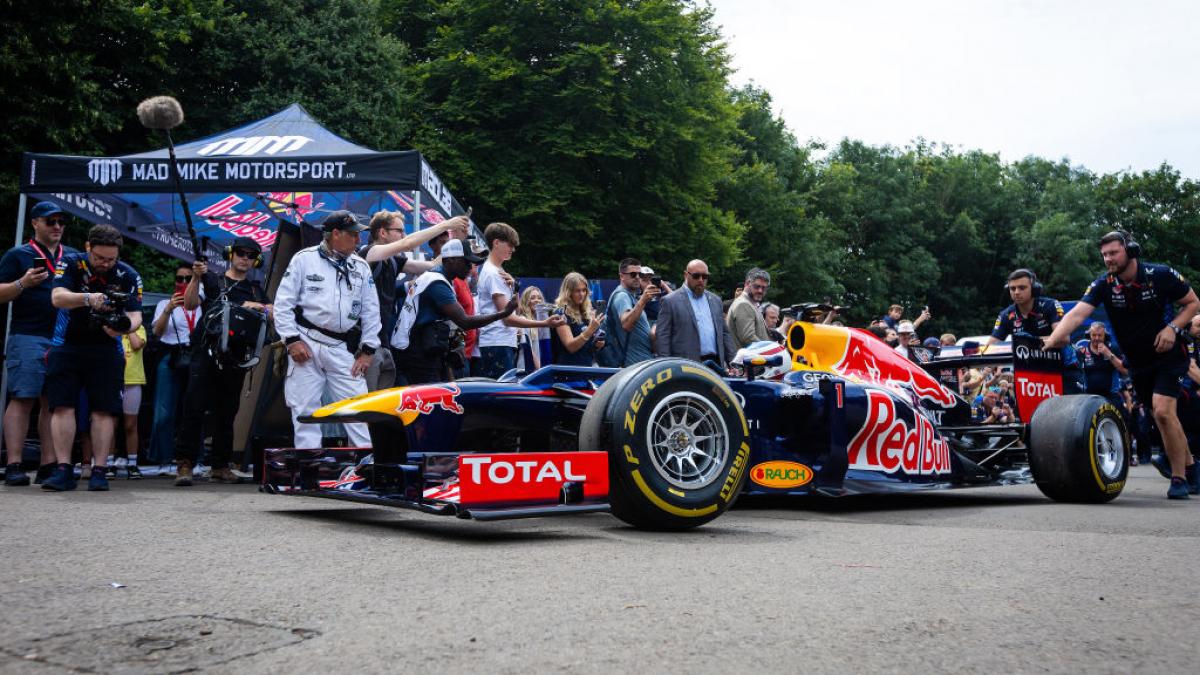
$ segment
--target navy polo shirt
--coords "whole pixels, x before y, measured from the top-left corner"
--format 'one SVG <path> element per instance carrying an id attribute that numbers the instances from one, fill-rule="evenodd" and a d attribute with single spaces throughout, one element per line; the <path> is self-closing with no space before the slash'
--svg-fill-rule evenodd
<path id="1" fill-rule="evenodd" d="M 141 311 L 142 281 L 136 270 L 120 260 L 104 275 L 94 275 L 89 267 L 87 253 L 75 253 L 63 257 L 58 267 L 59 275 L 54 281 L 53 288 L 64 288 L 70 291 L 96 293 L 109 289 L 130 294 L 123 309 L 129 312 Z M 116 338 L 111 337 L 100 328 L 93 325 L 89 320 L 90 310 L 86 306 L 70 310 L 58 309 L 53 337 L 54 345 L 104 345 L 113 343 Z"/>
<path id="2" fill-rule="evenodd" d="M 1146 367 L 1169 355 L 1157 353 L 1154 346 L 1155 336 L 1175 317 L 1174 304 L 1188 294 L 1191 288 L 1183 276 L 1169 266 L 1138 261 L 1136 278 L 1126 285 L 1116 275 L 1106 274 L 1099 277 L 1088 287 L 1081 301 L 1093 306 L 1104 306 L 1117 338 L 1133 367 Z M 1187 350 L 1184 341 L 1177 338 L 1173 351 L 1181 355 Z"/>
<path id="3" fill-rule="evenodd" d="M 12 302 L 12 321 L 11 330 L 12 334 L 31 335 L 49 338 L 53 336 L 57 311 L 51 304 L 51 293 L 55 278 L 51 276 L 38 286 L 27 287 Z M 34 264 L 34 258 L 42 254 L 36 251 L 30 242 L 7 251 L 0 260 L 0 282 L 11 283 L 21 278 Z M 48 264 L 53 267 L 57 258 L 77 253 L 74 249 L 60 245 L 59 251 L 52 252 Z M 47 267 L 48 272 L 54 273 Z"/>

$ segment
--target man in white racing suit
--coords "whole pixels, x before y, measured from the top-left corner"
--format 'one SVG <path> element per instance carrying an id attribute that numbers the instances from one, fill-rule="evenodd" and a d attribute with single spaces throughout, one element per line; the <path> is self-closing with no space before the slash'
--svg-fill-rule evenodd
<path id="1" fill-rule="evenodd" d="M 368 392 L 364 375 L 379 344 L 381 325 L 378 298 L 368 263 L 355 254 L 360 232 L 366 228 L 349 211 L 335 211 L 323 221 L 324 240 L 321 244 L 299 251 L 291 260 L 278 287 L 275 304 L 276 328 L 287 346 L 289 363 L 284 387 L 285 399 L 292 413 L 296 448 L 321 447 L 320 425 L 298 423 L 298 416 L 310 414 L 321 405 L 322 395 L 327 390 L 336 401 Z M 346 424 L 351 445 L 370 448 L 369 434 L 364 424 Z"/>

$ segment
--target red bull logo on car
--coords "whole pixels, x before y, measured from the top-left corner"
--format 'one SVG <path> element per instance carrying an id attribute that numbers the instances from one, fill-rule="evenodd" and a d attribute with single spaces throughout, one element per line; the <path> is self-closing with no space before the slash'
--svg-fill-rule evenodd
<path id="1" fill-rule="evenodd" d="M 895 402 L 887 392 L 867 390 L 867 416 L 863 426 L 854 437 L 848 447 L 849 468 L 893 473 L 901 471 L 909 475 L 935 475 L 951 473 L 950 447 L 936 432 L 931 422 L 922 415 L 914 415 L 912 424 L 898 417 Z"/>
<path id="2" fill-rule="evenodd" d="M 931 375 L 873 337 L 851 329 L 845 354 L 834 368 L 837 372 L 848 375 L 855 375 L 867 382 L 886 386 L 909 385 L 917 396 L 923 400 L 932 402 L 946 408 L 953 408 L 957 402 L 955 395 Z"/>
<path id="3" fill-rule="evenodd" d="M 445 385 L 422 385 L 406 387 L 399 391 L 399 401 L 396 411 L 400 413 L 408 413 L 429 414 L 437 407 L 448 412 L 460 415 L 464 413 L 464 408 L 457 402 L 457 398 L 461 392 L 460 388 L 452 383 Z"/>

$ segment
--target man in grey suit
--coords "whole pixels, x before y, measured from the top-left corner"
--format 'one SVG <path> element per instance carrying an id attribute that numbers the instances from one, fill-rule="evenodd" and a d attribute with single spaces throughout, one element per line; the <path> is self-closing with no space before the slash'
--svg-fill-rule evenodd
<path id="1" fill-rule="evenodd" d="M 722 315 L 722 304 L 719 297 L 706 290 L 709 273 L 706 263 L 700 260 L 692 260 L 685 269 L 684 286 L 667 295 L 661 302 L 657 327 L 657 346 L 659 356 L 673 356 L 699 361 L 712 360 L 725 367 L 736 352 L 736 347 Z"/>

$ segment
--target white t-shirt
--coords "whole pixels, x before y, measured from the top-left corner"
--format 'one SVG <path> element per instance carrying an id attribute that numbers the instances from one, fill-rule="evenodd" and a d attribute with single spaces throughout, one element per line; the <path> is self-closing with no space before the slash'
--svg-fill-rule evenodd
<path id="1" fill-rule="evenodd" d="M 161 337 L 162 342 L 169 345 L 190 345 L 189 317 L 193 328 L 200 320 L 202 313 L 199 307 L 189 312 L 180 306 L 174 309 L 168 321 L 165 331 Z M 170 299 L 164 299 L 157 304 L 151 326 L 161 317 L 169 303 Z M 203 289 L 200 289 L 201 300 L 203 298 Z"/>
<path id="2" fill-rule="evenodd" d="M 484 315 L 500 311 L 504 306 L 497 307 L 493 301 L 493 294 L 502 294 L 506 304 L 511 294 L 511 290 L 500 275 L 500 269 L 489 260 L 484 262 L 479 272 L 476 293 L 476 315 Z M 517 329 L 504 325 L 503 321 L 495 321 L 479 329 L 478 346 L 483 347 L 491 347 L 502 346 L 515 348 L 517 344 Z"/>

